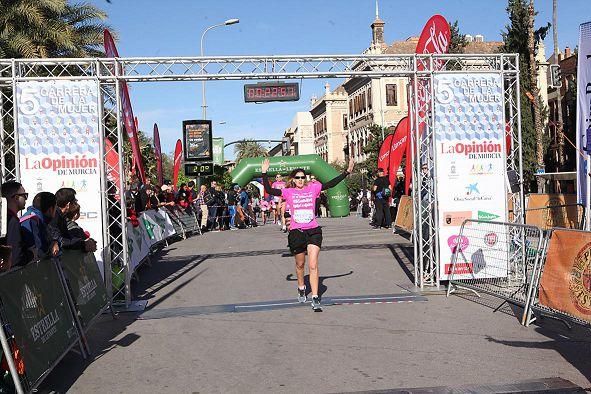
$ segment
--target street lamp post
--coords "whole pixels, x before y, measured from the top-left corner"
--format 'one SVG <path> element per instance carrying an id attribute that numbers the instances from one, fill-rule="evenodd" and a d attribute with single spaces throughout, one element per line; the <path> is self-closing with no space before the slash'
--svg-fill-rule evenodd
<path id="1" fill-rule="evenodd" d="M 210 26 L 211 27 L 206 28 L 202 34 L 200 44 L 200 52 L 202 58 L 204 55 L 204 40 L 205 36 L 208 31 L 218 27 L 226 26 L 235 24 L 239 23 L 239 19 L 233 18 L 234 19 L 229 19 L 222 23 Z M 207 107 L 206 103 L 205 84 L 205 79 L 202 82 L 202 117 L 205 121 L 206 117 L 206 107 Z M 202 72 L 205 71 L 203 67 Z"/>

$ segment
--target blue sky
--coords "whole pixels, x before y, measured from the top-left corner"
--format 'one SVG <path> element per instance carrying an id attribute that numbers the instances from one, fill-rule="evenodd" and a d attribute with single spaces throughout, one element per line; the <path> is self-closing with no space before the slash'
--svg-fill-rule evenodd
<path id="1" fill-rule="evenodd" d="M 343 54 L 358 54 L 368 47 L 371 39 L 370 25 L 375 15 L 375 0 L 284 0 L 280 1 L 244 0 L 112 0 L 111 5 L 104 0 L 89 1 L 109 13 L 108 23 L 119 34 L 118 49 L 122 57 L 147 56 L 198 56 L 201 33 L 209 26 L 231 18 L 239 18 L 241 23 L 210 30 L 205 39 L 205 55 Z M 322 96 L 326 81 L 334 87 L 343 81 L 335 80 L 303 80 L 300 102 L 249 104 L 243 102 L 243 81 L 207 82 L 208 118 L 214 121 L 214 136 L 225 138 L 225 143 L 244 138 L 279 139 L 290 124 L 295 112 L 309 110 L 309 98 L 314 94 Z M 486 40 L 500 40 L 500 33 L 508 22 L 505 0 L 379 0 L 380 16 L 385 22 L 385 38 L 388 43 L 418 34 L 430 16 L 438 12 L 452 22 L 458 20 L 462 34 L 483 34 Z M 181 137 L 181 124 L 184 119 L 199 119 L 201 115 L 201 86 L 199 82 L 132 83 L 130 93 L 134 112 L 139 119 L 140 128 L 151 135 L 153 123 L 158 123 L 164 152 L 171 152 L 177 139 Z M 574 49 L 577 44 L 579 24 L 591 20 L 589 0 L 559 0 L 559 40 L 561 48 L 567 45 Z M 540 26 L 552 20 L 552 0 L 536 0 L 537 16 L 536 25 Z M 546 40 L 547 54 L 552 52 L 551 33 Z M 226 159 L 233 156 L 232 148 L 227 148 Z"/>

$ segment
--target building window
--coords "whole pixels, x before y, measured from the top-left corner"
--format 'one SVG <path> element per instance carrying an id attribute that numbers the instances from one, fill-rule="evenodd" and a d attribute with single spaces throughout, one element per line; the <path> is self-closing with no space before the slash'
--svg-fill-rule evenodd
<path id="1" fill-rule="evenodd" d="M 343 114 L 343 130 L 347 130 L 348 128 L 348 121 L 347 114 Z"/>
<path id="2" fill-rule="evenodd" d="M 371 87 L 369 87 L 367 92 L 368 98 L 368 109 L 371 110 L 372 108 L 372 91 Z"/>
<path id="3" fill-rule="evenodd" d="M 397 106 L 397 85 L 395 84 L 387 84 L 386 87 L 386 105 L 389 106 Z"/>

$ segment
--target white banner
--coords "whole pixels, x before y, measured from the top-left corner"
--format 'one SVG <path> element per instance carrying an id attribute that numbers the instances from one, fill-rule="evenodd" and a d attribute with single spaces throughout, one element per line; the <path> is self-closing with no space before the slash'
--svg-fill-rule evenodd
<path id="1" fill-rule="evenodd" d="M 138 218 L 139 225 L 135 228 L 129 221 L 127 224 L 127 232 L 128 250 L 130 258 L 130 262 L 132 273 L 137 267 L 148 255 L 152 246 L 176 234 L 173 224 L 168 212 L 163 207 L 158 210 L 150 210 L 141 213 Z"/>
<path id="2" fill-rule="evenodd" d="M 480 74 L 439 74 L 434 77 L 434 114 L 436 177 L 436 196 L 438 204 L 437 222 L 440 247 L 439 264 L 440 278 L 446 281 L 451 269 L 451 261 L 454 248 L 466 249 L 468 240 L 458 238 L 461 224 L 465 219 L 507 221 L 506 158 L 502 78 L 500 74 L 484 73 Z M 484 269 L 487 264 L 492 265 L 494 261 L 486 255 L 493 252 L 491 247 L 478 248 L 479 256 L 466 256 L 468 263 L 457 264 L 454 279 L 467 278 L 502 277 L 507 275 L 507 266 L 497 269 Z M 474 240 L 486 245 L 486 238 L 495 237 L 494 245 L 506 245 L 505 240 L 501 240 L 502 234 L 483 234 L 482 240 Z"/>
<path id="3" fill-rule="evenodd" d="M 35 195 L 42 191 L 55 192 L 62 187 L 73 188 L 77 193 L 77 198 L 81 207 L 81 216 L 78 222 L 97 242 L 96 260 L 103 276 L 102 248 L 103 248 L 102 200 L 101 196 L 100 151 L 98 100 L 98 83 L 94 81 L 61 81 L 45 81 L 17 82 L 16 89 L 19 154 L 20 180 L 29 195 L 27 204 L 31 205 Z"/>
<path id="4" fill-rule="evenodd" d="M 578 151 L 584 153 L 584 156 L 577 154 L 577 186 L 578 202 L 587 205 L 588 187 L 588 170 L 586 170 L 586 161 L 589 157 L 589 148 L 591 148 L 591 43 L 591 21 L 580 25 L 579 46 L 577 72 L 577 87 L 578 91 L 577 108 L 577 138 L 576 143 Z"/>

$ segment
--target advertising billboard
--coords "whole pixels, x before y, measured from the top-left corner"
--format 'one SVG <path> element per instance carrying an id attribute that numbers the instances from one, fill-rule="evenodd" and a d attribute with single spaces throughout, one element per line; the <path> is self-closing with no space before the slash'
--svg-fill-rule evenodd
<path id="1" fill-rule="evenodd" d="M 437 219 L 440 250 L 440 278 L 445 281 L 450 274 L 453 251 L 457 248 L 465 249 L 467 241 L 458 238 L 461 223 L 467 219 L 507 221 L 506 155 L 502 76 L 495 73 L 459 74 L 439 74 L 434 77 L 434 104 L 436 197 L 438 206 Z M 493 237 L 489 234 L 483 234 L 483 239 L 472 241 L 481 243 L 482 248 L 469 248 L 478 251 L 478 256 L 466 256 L 469 262 L 456 265 L 455 279 L 494 277 L 503 277 L 507 275 L 507 267 L 491 257 L 493 252 L 499 253 L 498 248 L 508 243 L 501 239 L 505 234 L 496 234 L 493 246 L 484 236 Z M 429 182 L 433 174 L 427 174 L 423 180 Z"/>
<path id="2" fill-rule="evenodd" d="M 210 161 L 213 159 L 212 138 L 212 122 L 209 120 L 186 120 L 182 122 L 183 127 L 184 157 L 185 161 Z"/>
<path id="3" fill-rule="evenodd" d="M 20 180 L 29 195 L 27 206 L 31 205 L 35 195 L 43 190 L 54 193 L 59 189 L 66 187 L 76 190 L 78 201 L 81 207 L 81 216 L 77 223 L 97 241 L 96 259 L 102 273 L 103 269 L 102 258 L 103 232 L 100 164 L 102 160 L 100 152 L 101 138 L 99 134 L 98 85 L 96 81 L 77 81 L 59 80 L 57 81 L 34 81 L 18 82 L 16 95 L 18 112 L 17 120 L 18 124 Z"/>

